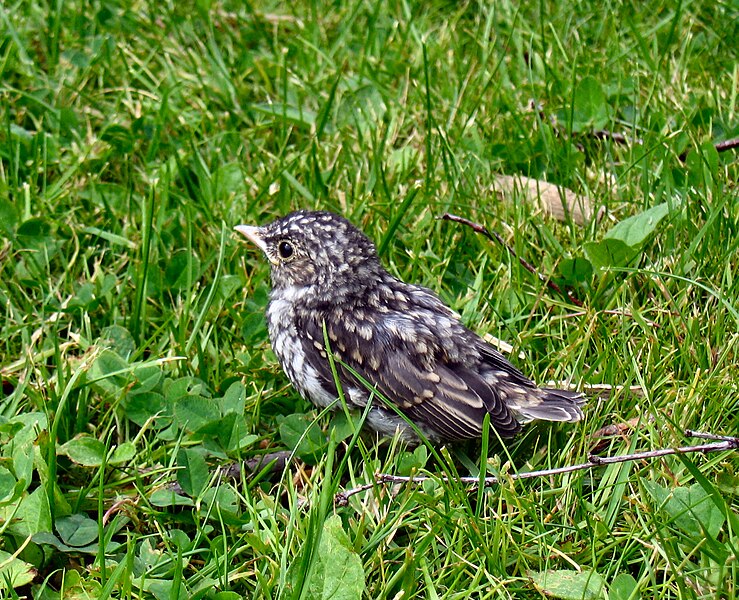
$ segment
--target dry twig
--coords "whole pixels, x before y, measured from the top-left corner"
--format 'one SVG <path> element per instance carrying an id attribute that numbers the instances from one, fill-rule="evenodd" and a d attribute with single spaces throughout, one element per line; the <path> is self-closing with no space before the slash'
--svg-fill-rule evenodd
<path id="1" fill-rule="evenodd" d="M 497 232 L 493 231 L 492 232 L 482 225 L 465 218 L 449 213 L 444 213 L 438 218 L 442 220 L 447 220 L 465 225 L 477 232 L 482 234 L 489 239 L 497 242 L 507 249 L 510 254 L 518 259 L 520 264 L 527 270 L 536 276 L 552 290 L 567 298 L 578 307 L 582 307 L 583 303 L 572 294 L 568 292 L 566 293 L 560 288 L 558 284 L 537 271 L 536 268 L 523 258 L 518 256 L 513 248 L 508 245 L 502 237 Z"/>
<path id="2" fill-rule="evenodd" d="M 719 142 L 718 141 L 715 145 L 717 152 L 722 152 L 727 151 L 733 149 L 739 148 L 739 138 L 735 138 Z"/>
<path id="3" fill-rule="evenodd" d="M 504 477 L 488 476 L 482 479 L 486 486 L 498 484 L 503 480 L 521 480 L 568 473 L 584 470 L 611 464 L 657 458 L 670 455 L 681 455 L 693 453 L 707 453 L 739 450 L 739 437 L 723 436 L 689 430 L 685 430 L 685 436 L 713 441 L 704 444 L 667 448 L 609 457 L 603 457 L 593 454 L 589 455 L 587 462 L 563 467 L 510 474 Z M 415 476 L 401 476 L 382 473 L 377 473 L 373 482 L 347 490 L 342 491 L 335 496 L 335 503 L 340 506 L 346 505 L 350 497 L 371 488 L 375 485 L 391 483 L 416 483 L 431 479 L 449 481 L 447 477 Z M 481 477 L 460 477 L 455 481 L 471 486 L 472 491 L 479 485 Z"/>
<path id="4" fill-rule="evenodd" d="M 717 152 L 719 153 L 739 148 L 739 138 L 735 138 L 717 142 L 713 144 Z M 685 162 L 689 153 L 692 149 L 687 147 L 678 157 L 681 162 Z"/>
<path id="5" fill-rule="evenodd" d="M 598 140 L 602 140 L 607 139 L 619 144 L 631 145 L 634 144 L 639 145 L 643 144 L 643 140 L 640 138 L 631 138 L 625 134 L 604 129 L 594 130 L 588 132 L 584 132 L 583 135 L 588 135 Z"/>

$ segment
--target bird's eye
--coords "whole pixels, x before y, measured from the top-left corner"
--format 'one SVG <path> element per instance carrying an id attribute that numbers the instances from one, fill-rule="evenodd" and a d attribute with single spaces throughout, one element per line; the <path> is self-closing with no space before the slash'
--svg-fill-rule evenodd
<path id="1" fill-rule="evenodd" d="M 285 241 L 281 241 L 278 246 L 278 251 L 281 258 L 286 259 L 290 258 L 293 255 L 294 251 L 293 245 L 289 242 Z"/>

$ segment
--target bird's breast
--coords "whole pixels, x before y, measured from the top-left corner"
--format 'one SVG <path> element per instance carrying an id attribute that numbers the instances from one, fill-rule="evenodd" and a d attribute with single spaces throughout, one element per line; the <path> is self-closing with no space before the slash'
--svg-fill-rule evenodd
<path id="1" fill-rule="evenodd" d="M 336 400 L 336 395 L 333 391 L 326 389 L 322 383 L 318 370 L 311 365 L 308 359 L 303 341 L 304 333 L 298 330 L 294 295 L 289 292 L 285 294 L 273 294 L 267 309 L 266 315 L 269 335 L 272 348 L 283 370 L 301 395 L 315 404 L 324 407 Z"/>

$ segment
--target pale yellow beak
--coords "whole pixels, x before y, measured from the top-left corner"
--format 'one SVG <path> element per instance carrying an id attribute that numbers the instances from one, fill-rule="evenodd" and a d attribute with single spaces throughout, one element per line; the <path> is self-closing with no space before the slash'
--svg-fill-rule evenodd
<path id="1" fill-rule="evenodd" d="M 239 225 L 234 227 L 235 230 L 243 235 L 260 249 L 264 254 L 272 265 L 278 265 L 279 261 L 275 258 L 273 254 L 267 251 L 267 245 L 262 236 L 262 227 L 243 225 Z"/>
<path id="2" fill-rule="evenodd" d="M 267 246 L 261 235 L 261 229 L 260 227 L 245 225 L 237 225 L 234 229 L 246 237 L 266 254 Z"/>

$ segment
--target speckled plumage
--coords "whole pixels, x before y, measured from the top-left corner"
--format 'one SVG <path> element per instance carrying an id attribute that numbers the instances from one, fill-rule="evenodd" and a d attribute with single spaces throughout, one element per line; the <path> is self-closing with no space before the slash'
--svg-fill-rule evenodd
<path id="1" fill-rule="evenodd" d="M 537 387 L 487 342 L 461 324 L 459 318 L 431 290 L 399 281 L 382 267 L 372 242 L 346 219 L 328 212 L 297 211 L 262 227 L 242 226 L 235 228 L 262 249 L 272 266 L 272 290 L 266 314 L 271 344 L 286 374 L 301 394 L 319 406 L 329 406 L 338 396 L 324 344 L 324 323 L 348 405 L 360 409 L 366 406 L 370 393 L 344 365 L 360 374 L 393 403 L 433 442 L 452 442 L 481 437 L 484 414 L 490 413 L 490 422 L 501 437 L 511 437 L 519 431 L 521 423 L 536 419 L 573 422 L 582 418 L 580 393 Z M 399 434 L 410 442 L 418 442 L 418 436 L 396 412 L 375 397 L 366 424 L 383 435 Z"/>

